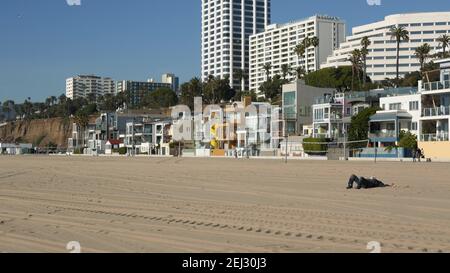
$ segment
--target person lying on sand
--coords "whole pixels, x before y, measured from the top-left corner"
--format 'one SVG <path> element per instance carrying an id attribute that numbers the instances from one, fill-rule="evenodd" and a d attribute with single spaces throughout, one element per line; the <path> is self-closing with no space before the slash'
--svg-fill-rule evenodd
<path id="1" fill-rule="evenodd" d="M 383 187 L 387 187 L 391 186 L 380 181 L 373 177 L 369 178 L 361 177 L 355 176 L 357 175 L 352 175 L 349 180 L 347 189 L 351 189 L 353 188 L 353 184 L 356 183 L 357 187 L 357 189 L 361 189 L 361 188 L 365 189 Z"/>

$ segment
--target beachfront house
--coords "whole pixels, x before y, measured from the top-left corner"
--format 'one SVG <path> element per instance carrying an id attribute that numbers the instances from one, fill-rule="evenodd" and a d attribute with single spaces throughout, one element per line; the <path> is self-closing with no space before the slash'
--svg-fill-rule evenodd
<path id="1" fill-rule="evenodd" d="M 0 154 L 7 155 L 17 155 L 28 154 L 33 152 L 33 146 L 32 144 L 24 143 L 17 143 L 19 144 L 13 143 L 0 143 Z"/>
<path id="2" fill-rule="evenodd" d="M 440 65 L 440 80 L 436 82 L 419 82 L 419 90 L 421 97 L 420 101 L 421 105 L 420 109 L 421 113 L 419 128 L 419 147 L 424 150 L 426 157 L 435 160 L 450 160 L 450 143 L 449 134 L 450 112 L 450 58 L 434 61 Z"/>
<path id="3" fill-rule="evenodd" d="M 313 105 L 317 97 L 323 97 L 327 95 L 331 96 L 333 92 L 333 89 L 327 88 L 318 88 L 306 85 L 301 79 L 296 81 L 283 85 L 282 90 L 282 107 L 283 119 L 285 123 L 284 135 L 297 136 L 302 135 L 303 131 L 303 126 L 312 124 L 313 121 L 311 105 Z"/>

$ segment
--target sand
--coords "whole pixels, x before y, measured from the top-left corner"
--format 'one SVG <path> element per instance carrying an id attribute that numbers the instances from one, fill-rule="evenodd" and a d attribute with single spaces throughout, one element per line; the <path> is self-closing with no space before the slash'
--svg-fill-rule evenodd
<path id="1" fill-rule="evenodd" d="M 0 252 L 70 252 L 65 248 L 69 241 L 79 241 L 82 252 L 274 252 L 355 252 L 368 253 L 367 244 L 372 241 L 380 242 L 382 252 L 450 252 L 450 164 L 428 163 L 391 163 L 316 161 L 293 161 L 285 164 L 280 160 L 191 159 L 161 158 L 53 157 L 40 156 L 4 157 L 0 158 Z M 346 182 L 351 173 L 369 176 L 373 175 L 387 182 L 395 183 L 395 187 L 369 190 L 345 190 Z"/>

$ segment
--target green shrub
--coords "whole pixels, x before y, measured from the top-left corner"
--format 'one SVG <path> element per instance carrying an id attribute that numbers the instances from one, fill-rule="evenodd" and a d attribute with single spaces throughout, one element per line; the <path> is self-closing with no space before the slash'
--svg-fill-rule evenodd
<path id="1" fill-rule="evenodd" d="M 127 152 L 127 148 L 125 147 L 120 147 L 118 150 L 119 154 L 121 155 L 125 155 Z"/>
<path id="2" fill-rule="evenodd" d="M 76 155 L 80 155 L 84 153 L 84 148 L 75 148 L 73 153 Z"/>
<path id="3" fill-rule="evenodd" d="M 305 138 L 303 141 L 303 148 L 305 152 L 306 153 L 310 155 L 325 155 L 328 149 L 328 140 L 324 138 Z"/>
<path id="4" fill-rule="evenodd" d="M 418 145 L 417 140 L 417 136 L 413 134 L 410 132 L 401 131 L 400 134 L 399 148 L 400 147 L 411 150 L 413 150 L 417 149 Z"/>

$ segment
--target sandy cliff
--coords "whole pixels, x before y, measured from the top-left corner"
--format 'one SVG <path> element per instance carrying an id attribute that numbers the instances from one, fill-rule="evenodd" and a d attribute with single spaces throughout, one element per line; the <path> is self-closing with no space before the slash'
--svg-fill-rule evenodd
<path id="1" fill-rule="evenodd" d="M 51 142 L 56 144 L 61 147 L 67 147 L 67 138 L 71 135 L 72 123 L 69 119 L 57 118 L 50 119 L 45 119 L 26 121 L 17 121 L 4 124 L 0 126 L 0 142 L 22 142 L 31 143 L 39 147 L 44 147 Z"/>

